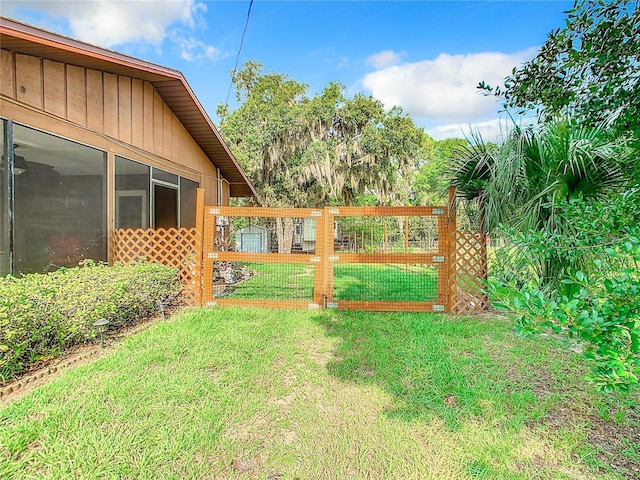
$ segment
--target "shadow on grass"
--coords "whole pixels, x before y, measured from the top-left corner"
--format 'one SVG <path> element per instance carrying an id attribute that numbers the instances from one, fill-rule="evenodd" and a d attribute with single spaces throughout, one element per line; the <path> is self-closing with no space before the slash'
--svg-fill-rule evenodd
<path id="1" fill-rule="evenodd" d="M 393 407 L 387 412 L 390 417 L 409 421 L 417 419 L 426 420 L 435 416 L 441 418 L 453 430 L 474 417 L 515 427 L 544 415 L 547 402 L 539 400 L 535 390 L 535 381 L 528 378 L 526 365 L 541 361 L 540 344 L 517 337 L 508 321 L 455 318 L 431 314 L 334 311 L 318 315 L 313 319 L 325 328 L 329 336 L 338 337 L 341 341 L 335 352 L 335 359 L 328 364 L 329 373 L 344 381 L 376 385 L 393 396 Z M 508 350 L 518 349 L 517 356 L 523 356 L 524 369 L 510 363 Z M 558 358 L 549 358 L 549 362 L 563 362 Z M 513 375 L 514 368 L 520 372 Z"/>

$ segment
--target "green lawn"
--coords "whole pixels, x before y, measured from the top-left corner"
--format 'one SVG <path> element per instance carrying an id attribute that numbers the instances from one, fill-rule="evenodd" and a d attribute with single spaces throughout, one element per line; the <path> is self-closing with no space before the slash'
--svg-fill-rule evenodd
<path id="1" fill-rule="evenodd" d="M 423 302 L 436 300 L 437 294 L 437 269 L 427 266 L 383 264 L 339 264 L 335 266 L 334 281 L 334 298 L 338 300 L 387 301 L 408 301 Z"/>
<path id="2" fill-rule="evenodd" d="M 314 274 L 314 266 L 303 264 L 252 263 L 242 263 L 247 269 L 255 271 L 256 275 L 236 286 L 229 294 L 225 295 L 226 298 L 241 299 L 298 300 L 311 300 L 313 296 Z"/>
<path id="3" fill-rule="evenodd" d="M 383 301 L 434 301 L 437 296 L 437 270 L 428 266 L 380 264 L 336 264 L 334 271 L 334 299 L 340 300 Z M 313 298 L 314 266 L 302 264 L 267 264 L 251 263 L 245 264 L 248 269 L 256 271 L 257 275 L 239 285 L 225 297 L 240 299 L 288 299 L 301 300 Z"/>
<path id="4" fill-rule="evenodd" d="M 585 371 L 576 355 L 559 348 L 551 338 L 524 339 L 514 335 L 508 321 L 485 318 L 477 319 L 406 313 L 372 313 L 337 311 L 284 311 L 233 308 L 191 309 L 110 347 L 110 353 L 91 364 L 66 371 L 61 377 L 9 406 L 0 407 L 0 478 L 210 479 L 600 479 L 631 478 L 639 462 L 637 394 L 598 395 L 579 380 Z"/>

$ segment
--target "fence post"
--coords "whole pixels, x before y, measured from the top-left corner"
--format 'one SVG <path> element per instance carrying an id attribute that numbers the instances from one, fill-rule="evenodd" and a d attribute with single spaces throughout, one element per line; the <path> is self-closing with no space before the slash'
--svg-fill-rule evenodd
<path id="1" fill-rule="evenodd" d="M 194 279 L 196 283 L 195 288 L 195 295 L 194 302 L 197 307 L 202 305 L 203 284 L 204 274 L 203 270 L 204 264 L 204 216 L 205 190 L 198 187 L 196 195 L 196 242 L 195 253 L 194 251 L 196 265 L 195 266 L 196 273 Z"/>
<path id="2" fill-rule="evenodd" d="M 334 234 L 334 223 L 335 217 L 333 212 L 334 208 L 329 207 L 325 207 L 324 212 L 324 250 L 322 254 L 324 258 L 323 277 L 324 277 L 323 286 L 323 305 L 325 309 L 328 303 L 333 301 L 334 272 L 335 268 L 333 257 L 335 255 Z"/>
<path id="3" fill-rule="evenodd" d="M 448 273 L 449 291 L 447 297 L 446 311 L 455 313 L 455 308 L 458 288 L 456 276 L 457 274 L 457 243 L 456 232 L 457 228 L 456 221 L 456 188 L 450 185 L 448 192 L 448 229 L 447 233 L 448 249 Z"/>

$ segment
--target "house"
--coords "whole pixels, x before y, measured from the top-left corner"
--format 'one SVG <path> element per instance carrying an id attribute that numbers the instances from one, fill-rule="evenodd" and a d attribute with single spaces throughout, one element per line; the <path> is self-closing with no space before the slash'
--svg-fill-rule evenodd
<path id="1" fill-rule="evenodd" d="M 265 227 L 254 225 L 249 225 L 249 226 L 239 229 L 235 233 L 235 250 L 239 252 L 266 253 L 270 252 L 270 238 L 271 234 L 270 230 Z"/>
<path id="2" fill-rule="evenodd" d="M 83 258 L 111 261 L 109 246 L 113 229 L 126 228 L 195 227 L 196 189 L 204 188 L 206 205 L 228 205 L 230 197 L 251 197 L 255 191 L 181 73 L 170 69 L 0 17 L 1 76 L 0 83 L 0 275 L 40 272 L 63 265 L 74 265 Z"/>

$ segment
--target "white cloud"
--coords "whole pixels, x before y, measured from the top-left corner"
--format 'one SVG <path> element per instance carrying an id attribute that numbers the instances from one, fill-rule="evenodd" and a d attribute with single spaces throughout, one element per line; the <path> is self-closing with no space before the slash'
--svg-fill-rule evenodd
<path id="1" fill-rule="evenodd" d="M 229 55 L 214 47 L 206 44 L 190 35 L 186 35 L 183 31 L 177 30 L 170 33 L 170 37 L 172 41 L 178 48 L 180 52 L 180 56 L 187 61 L 192 61 L 205 59 L 216 60 L 226 57 Z"/>
<path id="2" fill-rule="evenodd" d="M 427 134 L 436 140 L 440 140 L 448 138 L 471 138 L 471 132 L 479 132 L 483 140 L 487 142 L 499 143 L 506 138 L 507 134 L 513 129 L 514 125 L 513 120 L 506 118 L 497 118 L 488 121 L 463 124 L 451 124 L 440 126 L 426 130 Z M 518 120 L 518 126 L 524 128 L 535 123 L 535 118 L 531 117 L 520 117 Z"/>
<path id="3" fill-rule="evenodd" d="M 536 54 L 538 48 L 531 48 L 524 51 L 509 54 L 492 52 L 462 55 L 440 54 L 437 58 L 413 63 L 407 63 L 380 69 L 365 76 L 362 81 L 363 86 L 388 107 L 396 105 L 400 106 L 415 119 L 424 119 L 442 123 L 467 123 L 480 122 L 495 117 L 498 106 L 494 98 L 478 94 L 476 86 L 483 80 L 492 85 L 500 84 L 513 68 L 530 59 Z"/>
<path id="4" fill-rule="evenodd" d="M 397 53 L 391 50 L 385 50 L 373 55 L 372 55 L 367 59 L 366 64 L 374 66 L 374 68 L 379 69 L 387 68 L 398 64 L 402 58 L 406 54 L 405 52 Z"/>
<path id="5" fill-rule="evenodd" d="M 510 128 L 504 120 L 500 119 L 495 119 L 487 121 L 470 124 L 451 124 L 440 126 L 427 130 L 427 132 L 433 139 L 440 140 L 450 138 L 470 138 L 471 131 L 479 132 L 484 141 L 491 142 L 499 141 Z"/>
<path id="6" fill-rule="evenodd" d="M 30 12 L 38 12 L 53 18 L 63 18 L 67 21 L 71 36 L 86 42 L 108 48 L 118 45 L 132 42 L 145 43 L 159 46 L 168 35 L 170 26 L 180 25 L 182 29 L 194 29 L 201 21 L 201 12 L 206 11 L 206 4 L 193 0 L 96 0 L 74 1 L 41 1 L 17 2 L 6 0 L 4 7 L 10 12 L 18 9 Z M 202 44 L 198 46 L 205 56 L 211 56 L 210 47 Z M 197 58 L 192 47 L 191 54 Z"/>

